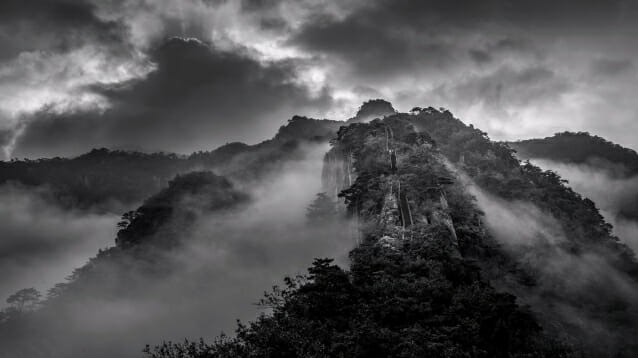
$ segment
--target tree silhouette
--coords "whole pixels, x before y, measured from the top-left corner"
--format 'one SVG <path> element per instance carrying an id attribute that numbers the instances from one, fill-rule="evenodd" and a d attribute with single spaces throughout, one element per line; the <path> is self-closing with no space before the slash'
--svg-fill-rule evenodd
<path id="1" fill-rule="evenodd" d="M 329 197 L 326 193 L 322 192 L 323 193 L 318 193 L 316 199 L 311 203 L 307 209 L 307 218 L 312 222 L 319 222 L 329 220 L 336 218 L 338 213 L 337 211 L 336 202 Z"/>
<path id="2" fill-rule="evenodd" d="M 20 312 L 33 310 L 40 302 L 41 294 L 39 291 L 34 288 L 26 288 L 18 291 L 7 298 L 6 302 L 11 305 L 13 309 Z"/>

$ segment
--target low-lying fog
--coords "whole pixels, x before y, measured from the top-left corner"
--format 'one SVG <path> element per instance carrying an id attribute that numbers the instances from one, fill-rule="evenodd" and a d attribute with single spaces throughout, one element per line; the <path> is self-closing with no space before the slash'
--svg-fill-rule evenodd
<path id="1" fill-rule="evenodd" d="M 0 308 L 4 307 L 6 298 L 17 290 L 28 287 L 33 287 L 44 292 L 56 283 L 61 282 L 71 273 L 73 269 L 82 265 L 101 248 L 112 245 L 118 219 L 118 215 L 107 215 L 87 214 L 77 211 L 66 211 L 45 201 L 42 194 L 45 189 L 28 189 L 5 185 L 0 188 L 0 225 L 2 233 L 0 240 Z"/>
<path id="2" fill-rule="evenodd" d="M 77 357 L 139 357 L 145 344 L 159 344 L 163 340 L 211 338 L 223 331 L 232 334 L 236 326 L 236 319 L 251 320 L 263 311 L 254 304 L 274 285 L 283 285 L 283 277 L 304 273 L 315 257 L 334 257 L 338 263 L 347 265 L 347 254 L 354 245 L 354 241 L 340 223 L 327 223 L 319 228 L 310 227 L 306 222 L 306 208 L 321 189 L 321 176 L 322 160 L 327 146 L 309 148 L 305 160 L 287 163 L 282 170 L 269 176 L 257 186 L 247 186 L 252 199 L 248 206 L 221 213 L 201 213 L 193 226 L 185 247 L 171 252 L 166 259 L 166 264 L 172 267 L 170 274 L 162 277 L 138 277 L 139 286 L 122 288 L 126 294 L 122 296 L 112 295 L 108 297 L 92 294 L 76 299 L 43 320 L 45 339 L 56 343 L 54 347 L 38 347 L 54 356 Z M 87 236 L 98 231 L 98 224 L 92 227 L 87 223 Z M 113 236 L 114 221 L 110 221 L 111 231 L 103 234 Z M 74 258 L 80 262 L 90 255 L 84 254 Z M 20 286 L 30 286 L 25 277 Z M 48 233 L 38 231 L 43 237 Z"/>
<path id="3" fill-rule="evenodd" d="M 582 195 L 592 200 L 601 211 L 601 213 L 609 223 L 613 225 L 615 234 L 636 253 L 638 253 L 638 176 L 628 177 L 622 177 L 614 175 L 614 171 L 598 166 L 568 164 L 547 160 L 533 159 L 532 163 L 546 170 L 552 170 L 565 179 L 569 181 L 569 186 Z"/>
<path id="4" fill-rule="evenodd" d="M 501 199 L 482 190 L 465 177 L 469 191 L 476 197 L 478 206 L 485 214 L 485 224 L 489 231 L 510 257 L 532 274 L 536 284 L 530 288 L 511 282 L 506 278 L 496 278 L 494 283 L 498 288 L 515 293 L 521 303 L 531 306 L 532 310 L 544 317 L 545 328 L 567 340 L 572 339 L 572 333 L 577 337 L 586 337 L 587 342 L 580 342 L 589 347 L 593 341 L 599 353 L 604 355 L 627 343 L 634 333 L 622 330 L 613 323 L 625 320 L 638 319 L 638 286 L 633 278 L 612 265 L 613 256 L 604 250 L 604 245 L 597 249 L 585 248 L 577 253 L 570 251 L 569 238 L 561 224 L 548 212 L 542 210 L 531 202 Z M 635 187 L 624 181 L 615 182 L 603 174 L 567 166 L 550 166 L 546 163 L 540 167 L 553 170 L 568 179 L 574 190 L 591 198 L 601 207 L 606 218 L 616 220 L 622 195 L 636 194 Z M 636 232 L 615 230 L 617 234 L 628 234 L 621 238 L 636 250 Z M 611 308 L 615 304 L 627 309 L 617 311 Z M 621 230 L 627 230 L 627 226 L 620 225 Z"/>

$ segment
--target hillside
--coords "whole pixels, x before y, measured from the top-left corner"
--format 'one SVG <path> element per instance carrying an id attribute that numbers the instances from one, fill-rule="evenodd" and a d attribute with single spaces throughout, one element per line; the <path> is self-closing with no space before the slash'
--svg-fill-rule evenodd
<path id="1" fill-rule="evenodd" d="M 349 124 L 354 123 L 367 122 L 373 119 L 380 118 L 391 115 L 397 113 L 391 103 L 382 99 L 373 99 L 363 103 L 356 112 L 355 116 L 345 121 Z"/>
<path id="2" fill-rule="evenodd" d="M 255 216 L 268 214 L 261 205 L 244 210 L 271 189 L 253 190 L 278 172 L 275 182 L 286 178 L 286 167 L 305 155 L 305 144 L 331 142 L 323 161 L 322 192 L 313 203 L 307 202 L 309 221 L 293 231 L 274 225 L 273 246 L 281 236 L 297 237 L 278 249 L 290 261 L 286 246 L 318 244 L 304 239 L 310 231 L 314 241 L 353 240 L 358 244 L 349 252 L 350 265 L 336 264 L 330 259 L 315 259 L 307 274 L 286 279 L 259 302 L 266 312 L 248 324 L 240 324 L 233 336 L 222 335 L 213 340 L 163 344 L 145 349 L 150 357 L 298 357 L 321 356 L 373 357 L 433 356 L 512 357 L 632 357 L 638 355 L 638 347 L 631 338 L 638 334 L 638 264 L 632 251 L 618 241 L 593 202 L 572 191 L 557 174 L 520 161 L 506 144 L 491 141 L 485 132 L 465 124 L 448 111 L 417 107 L 410 113 L 394 113 L 366 122 L 319 121 L 295 116 L 274 138 L 254 146 L 239 143 L 173 160 L 198 163 L 199 168 L 214 168 L 215 174 L 204 170 L 176 176 L 166 188 L 148 198 L 137 210 L 124 213 L 115 246 L 102 251 L 51 292 L 38 308 L 5 312 L 0 327 L 0 342 L 6 343 L 10 353 L 45 351 L 70 340 L 52 333 L 46 322 L 74 325 L 71 335 L 82 341 L 86 335 L 74 309 L 98 300 L 124 300 L 126 313 L 131 299 L 154 304 L 170 295 L 170 311 L 184 309 L 193 298 L 224 296 L 233 277 L 215 281 L 219 274 L 218 255 L 237 244 L 246 258 L 234 258 L 246 266 L 266 260 L 254 241 L 233 243 L 212 255 L 201 248 L 217 245 L 243 227 L 250 228 L 241 235 L 255 236 L 259 242 L 266 228 Z M 286 181 L 272 196 L 285 199 L 275 205 L 290 206 L 294 181 Z M 206 322 L 221 308 L 196 302 L 197 316 Z M 165 289 L 184 286 L 194 297 L 173 297 Z M 208 336 L 220 333 L 189 330 L 183 337 Z M 211 292 L 199 289 L 210 280 L 216 284 Z M 205 232 L 204 226 L 220 229 Z"/>
<path id="3" fill-rule="evenodd" d="M 237 189 L 226 179 L 208 172 L 194 172 L 178 176 L 169 182 L 167 187 L 146 200 L 138 209 L 125 214 L 115 241 L 116 245 L 100 251 L 84 265 L 76 269 L 67 279 L 49 290 L 40 302 L 11 306 L 0 312 L 0 344 L 3 348 L 0 357 L 64 356 L 73 351 L 73 346 L 85 346 L 88 342 L 79 343 L 78 339 L 87 341 L 86 330 L 92 323 L 76 324 L 81 319 L 76 312 L 78 306 L 91 305 L 94 300 L 110 301 L 140 299 L 147 296 L 157 280 L 164 280 L 179 272 L 179 266 L 168 253 L 189 244 L 185 239 L 191 236 L 197 218 L 211 213 L 232 210 L 248 202 L 248 196 Z M 99 356 L 96 351 L 90 356 Z"/>
<path id="4" fill-rule="evenodd" d="M 629 177 L 638 174 L 638 153 L 631 149 L 620 146 L 602 138 L 585 132 L 563 132 L 547 138 L 508 142 L 509 146 L 516 150 L 520 159 L 544 159 L 573 164 L 589 164 L 602 169 L 606 169 L 621 177 Z"/>
<path id="5" fill-rule="evenodd" d="M 348 213 L 359 226 L 360 244 L 350 253 L 351 263 L 349 270 L 334 265 L 328 260 L 316 260 L 306 276 L 285 280 L 286 286 L 269 293 L 261 303 L 274 310 L 251 324 L 238 326 L 236 337 L 224 337 L 213 343 L 166 344 L 146 350 L 153 357 L 214 357 L 259 356 L 272 357 L 329 356 L 476 356 L 495 357 L 518 356 L 543 357 L 580 356 L 635 356 L 638 348 L 629 339 L 637 332 L 637 310 L 632 296 L 637 292 L 638 265 L 631 250 L 616 241 L 593 203 L 569 189 L 557 175 L 527 164 L 521 164 L 506 145 L 491 142 L 483 131 L 465 125 L 448 112 L 430 108 L 411 114 L 398 114 L 368 123 L 355 123 L 340 129 L 324 162 L 324 189 L 343 198 Z M 508 211 L 507 203 L 519 205 L 525 220 L 540 220 L 526 225 L 542 225 L 540 212 L 552 213 L 545 224 L 556 225 L 556 230 L 528 232 L 527 228 L 510 227 L 504 233 L 493 215 Z M 586 270 L 595 262 L 599 270 Z M 521 235 L 514 239 L 504 234 Z"/>
<path id="6" fill-rule="evenodd" d="M 174 154 L 160 153 L 149 154 L 136 152 L 114 151 L 102 147 L 75 158 L 58 158 L 31 160 L 16 160 L 9 162 L 0 162 L 0 184 L 10 184 L 30 187 L 43 187 L 49 189 L 50 195 L 49 200 L 65 208 L 77 208 L 83 210 L 94 209 L 98 211 L 120 212 L 130 205 L 135 205 L 166 186 L 167 182 L 177 173 L 187 170 L 189 164 L 181 157 Z"/>
<path id="7" fill-rule="evenodd" d="M 545 169 L 552 170 L 569 180 L 571 185 L 582 194 L 594 200 L 604 213 L 607 220 L 614 223 L 616 234 L 636 251 L 638 234 L 638 207 L 635 203 L 638 199 L 638 155 L 634 150 L 615 144 L 600 137 L 581 132 L 576 133 L 568 132 L 563 132 L 547 138 L 512 142 L 507 144 L 516 151 L 519 158 L 529 160 Z"/>
<path id="8" fill-rule="evenodd" d="M 246 178 L 246 167 L 253 171 L 264 171 L 282 161 L 298 155 L 298 145 L 305 142 L 318 143 L 327 142 L 343 123 L 339 121 L 317 120 L 305 117 L 295 116 L 282 126 L 274 138 L 254 145 L 235 142 L 224 145 L 212 151 L 199 151 L 187 156 L 170 153 L 146 153 L 127 151 L 111 150 L 104 148 L 94 150 L 74 158 L 53 158 L 49 159 L 0 161 L 0 185 L 16 185 L 31 188 L 38 187 L 45 188 L 47 195 L 45 199 L 67 209 L 92 210 L 100 212 L 120 213 L 128 208 L 138 205 L 145 199 L 166 187 L 168 183 L 175 175 L 201 169 L 213 170 L 223 175 L 241 179 Z"/>

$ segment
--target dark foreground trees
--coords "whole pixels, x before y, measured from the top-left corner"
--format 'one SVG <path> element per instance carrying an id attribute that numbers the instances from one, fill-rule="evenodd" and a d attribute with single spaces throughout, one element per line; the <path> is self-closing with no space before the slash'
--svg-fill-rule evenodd
<path id="1" fill-rule="evenodd" d="M 488 238 L 480 224 L 479 212 L 462 190 L 462 186 L 448 179 L 452 175 L 444 164 L 430 137 L 416 132 L 412 123 L 396 116 L 367 123 L 355 123 L 340 129 L 331 149 L 333 157 L 354 157 L 357 177 L 352 185 L 341 192 L 350 214 L 362 220 L 361 234 L 364 238 L 350 254 L 350 270 L 344 270 L 327 259 L 316 259 L 306 275 L 285 281 L 285 288 L 276 288 L 260 302 L 269 311 L 250 324 L 239 324 L 234 337 L 220 336 L 213 342 L 165 343 L 156 347 L 147 347 L 145 351 L 152 358 L 271 357 L 496 357 L 568 357 L 572 352 L 545 336 L 533 315 L 518 305 L 514 295 L 497 292 L 481 274 L 481 270 L 460 252 L 483 252 L 485 261 L 498 259 L 488 245 Z M 333 204 L 327 196 L 319 195 L 309 209 L 310 218 L 328 217 Z M 419 219 L 405 224 L 394 203 L 402 199 L 403 205 L 412 207 L 411 215 Z M 397 156 L 398 168 L 390 169 L 388 152 L 390 147 Z M 453 217 L 456 230 L 450 230 Z M 400 187 L 403 196 L 393 189 Z M 452 117 L 444 112 L 445 121 Z M 428 190 L 435 187 L 435 196 Z"/>
<path id="2" fill-rule="evenodd" d="M 333 264 L 330 259 L 316 259 L 307 275 L 285 280 L 286 288 L 275 287 L 260 303 L 271 312 L 246 325 L 240 323 L 233 338 L 222 335 L 213 342 L 196 341 L 179 343 L 166 342 L 156 347 L 147 346 L 145 352 L 151 358 L 268 357 L 562 357 L 570 356 L 568 351 L 540 334 L 539 327 L 531 315 L 518 307 L 513 296 L 495 292 L 492 288 L 476 279 L 477 269 L 450 257 L 448 252 L 434 241 L 430 242 L 423 241 L 406 246 L 401 253 L 369 243 L 362 245 L 352 253 L 353 263 L 350 273 Z"/>

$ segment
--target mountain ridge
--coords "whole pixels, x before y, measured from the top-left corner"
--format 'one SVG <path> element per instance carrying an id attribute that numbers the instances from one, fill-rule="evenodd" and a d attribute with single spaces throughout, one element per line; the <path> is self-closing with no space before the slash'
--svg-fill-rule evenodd
<path id="1" fill-rule="evenodd" d="M 255 146 L 233 143 L 218 148 L 218 157 L 194 153 L 196 161 L 217 169 L 214 174 L 202 170 L 176 178 L 168 187 L 180 200 L 164 200 L 165 190 L 150 199 L 136 211 L 125 213 L 115 248 L 103 252 L 76 273 L 69 284 L 88 281 L 89 286 L 100 286 L 100 280 L 86 279 L 105 269 L 110 255 L 123 253 L 127 258 L 117 272 L 148 270 L 162 275 L 162 256 L 189 234 L 189 208 L 202 204 L 202 193 L 212 192 L 222 211 L 246 197 L 231 185 L 246 186 L 298 156 L 301 142 L 331 142 L 331 147 L 324 157 L 322 205 L 335 205 L 335 210 L 325 210 L 321 215 L 348 216 L 359 244 L 350 252 L 351 266 L 346 270 L 325 259 L 316 260 L 306 276 L 285 279 L 286 286 L 266 295 L 262 304 L 273 310 L 248 325 L 239 324 L 235 337 L 221 336 L 211 343 L 165 344 L 145 350 L 152 357 L 287 356 L 398 356 L 413 355 L 456 356 L 470 353 L 476 356 L 530 356 L 537 357 L 606 356 L 631 357 L 638 349 L 630 340 L 638 330 L 637 311 L 633 298 L 638 292 L 638 265 L 634 253 L 616 239 L 594 203 L 570 189 L 557 174 L 520 161 L 508 144 L 491 141 L 485 132 L 463 123 L 447 110 L 417 107 L 410 113 L 394 113 L 369 121 L 348 123 L 295 117 L 272 139 Z M 528 222 L 526 230 L 504 231 L 501 218 L 512 210 Z M 170 222 L 164 239 L 157 232 L 172 214 L 172 204 L 185 214 Z M 64 286 L 60 286 L 55 297 L 64 297 Z M 196 200 L 181 201 L 195 194 Z M 573 277 L 563 270 L 574 271 Z"/>
<path id="2" fill-rule="evenodd" d="M 367 255 L 365 261 L 356 261 L 357 252 L 372 250 L 368 255 L 383 250 L 399 253 L 404 244 L 410 247 L 414 233 L 405 227 L 436 227 L 437 244 L 450 247 L 444 256 L 450 258 L 461 257 L 480 266 L 483 276 L 502 290 L 513 293 L 530 308 L 548 334 L 588 356 L 631 356 L 636 349 L 635 345 L 622 343 L 636 331 L 635 308 L 620 286 L 609 286 L 601 291 L 587 285 L 565 288 L 556 273 L 545 269 L 554 260 L 574 260 L 574 269 L 587 264 L 579 258 L 593 255 L 611 266 L 603 275 L 636 287 L 638 272 L 634 254 L 611 234 L 611 227 L 603 219 L 594 203 L 569 189 L 557 174 L 543 171 L 528 163 L 521 164 L 507 145 L 490 141 L 485 133 L 471 126 L 466 126 L 446 110 L 439 111 L 431 108 L 412 114 L 397 114 L 367 123 L 355 123 L 340 129 L 324 162 L 332 169 L 324 170 L 324 178 L 328 179 L 327 191 L 344 198 L 350 212 L 362 226 L 363 242 L 352 252 L 353 272 L 344 274 L 357 282 L 357 265 L 367 266 L 376 260 Z M 552 214 L 559 226 L 568 229 L 558 243 L 552 243 L 552 237 L 543 237 L 541 248 L 522 246 L 537 251 L 544 258 L 529 262 L 525 252 L 509 251 L 488 232 L 493 229 L 482 224 L 481 213 L 473 205 L 460 188 L 455 196 L 446 191 L 435 200 L 424 198 L 429 210 L 409 209 L 416 202 L 409 197 L 427 194 L 430 187 L 449 184 L 451 174 L 441 158 L 435 160 L 418 157 L 411 170 L 417 170 L 425 164 L 426 171 L 416 175 L 406 173 L 409 183 L 390 179 L 412 163 L 387 145 L 395 138 L 402 138 L 402 145 L 436 146 L 447 161 L 461 170 L 483 190 L 504 200 L 525 201 Z M 289 314 L 287 297 L 297 297 L 317 277 L 312 275 L 308 284 L 290 286 L 274 316 L 260 319 L 251 325 L 238 327 L 238 339 L 205 347 L 213 352 L 221 352 L 239 345 L 263 353 L 267 348 L 248 338 L 264 335 L 278 339 L 260 330 L 278 322 L 280 314 Z M 533 348 L 532 356 L 569 356 L 569 352 L 551 343 Z M 580 318 L 607 325 L 602 336 L 579 323 Z M 582 317 L 575 320 L 560 307 L 572 307 Z M 161 349 L 181 349 L 185 347 L 165 345 L 156 349 L 155 356 L 162 357 Z M 309 273 L 332 268 L 325 263 L 318 262 Z M 372 230 L 360 216 L 373 216 Z M 305 347 L 289 356 L 309 354 Z M 351 143 L 344 149 L 338 147 L 347 137 Z M 439 163 L 440 175 L 431 172 L 435 163 Z M 594 274 L 584 273 L 588 280 L 599 280 Z M 389 194 L 401 186 L 404 194 Z M 505 352 L 496 350 L 490 353 L 497 356 Z M 417 129 L 410 134 L 410 125 Z M 625 303 L 615 307 L 618 300 Z M 292 347 L 301 344 L 288 342 Z M 545 348 L 553 353 L 542 353 Z M 393 356 L 392 350 L 384 353 Z M 413 191 L 421 185 L 424 189 Z M 424 232 L 415 235 L 423 237 Z"/>
<path id="3" fill-rule="evenodd" d="M 571 164 L 587 164 L 605 170 L 618 177 L 629 177 L 638 174 L 638 154 L 635 150 L 618 145 L 599 136 L 593 135 L 587 132 L 561 132 L 549 137 L 508 142 L 509 146 L 516 150 L 520 159 L 544 159 Z"/>

